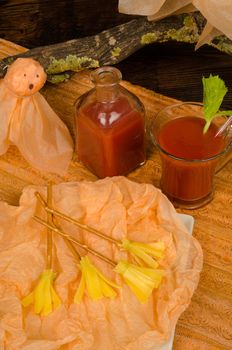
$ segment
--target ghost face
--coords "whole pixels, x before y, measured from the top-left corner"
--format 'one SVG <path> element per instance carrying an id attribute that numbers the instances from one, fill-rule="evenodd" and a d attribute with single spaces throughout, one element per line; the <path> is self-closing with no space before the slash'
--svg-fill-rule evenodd
<path id="1" fill-rule="evenodd" d="M 7 73 L 4 78 L 4 81 L 9 90 L 13 92 L 16 95 L 20 97 L 33 95 L 36 92 L 40 90 L 45 83 L 47 76 L 43 68 L 40 63 L 31 58 L 17 58 L 8 69 Z"/>

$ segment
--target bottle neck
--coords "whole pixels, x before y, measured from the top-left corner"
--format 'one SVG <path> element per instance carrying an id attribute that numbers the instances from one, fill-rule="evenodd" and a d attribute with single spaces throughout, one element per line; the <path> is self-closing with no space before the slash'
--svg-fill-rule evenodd
<path id="1" fill-rule="evenodd" d="M 112 102 L 116 100 L 118 96 L 119 92 L 119 85 L 117 84 L 113 86 L 109 86 L 105 85 L 106 86 L 99 85 L 101 86 L 96 85 L 96 97 L 97 101 L 102 102 Z"/>
<path id="2" fill-rule="evenodd" d="M 91 76 L 92 80 L 95 85 L 96 93 L 96 97 L 98 101 L 105 102 L 111 102 L 116 100 L 118 96 L 120 87 L 119 83 L 121 79 L 121 74 L 119 70 L 113 67 L 101 67 L 94 71 Z"/>

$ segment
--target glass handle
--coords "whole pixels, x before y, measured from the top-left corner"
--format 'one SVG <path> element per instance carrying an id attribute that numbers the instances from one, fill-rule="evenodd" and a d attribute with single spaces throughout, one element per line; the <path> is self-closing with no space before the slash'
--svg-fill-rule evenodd
<path id="1" fill-rule="evenodd" d="M 217 165 L 216 169 L 216 173 L 218 173 L 231 159 L 232 161 L 232 145 L 230 145 L 230 146 L 227 151 L 226 151 L 224 155 L 222 155 Z"/>

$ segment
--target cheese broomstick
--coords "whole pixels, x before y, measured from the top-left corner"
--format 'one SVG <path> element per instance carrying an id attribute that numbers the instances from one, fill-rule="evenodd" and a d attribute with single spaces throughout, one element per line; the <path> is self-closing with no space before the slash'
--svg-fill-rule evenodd
<path id="1" fill-rule="evenodd" d="M 93 265 L 91 261 L 87 256 L 81 257 L 71 241 L 63 236 L 63 238 L 67 246 L 70 250 L 74 257 L 81 272 L 81 277 L 80 281 L 79 286 L 76 293 L 75 292 L 74 301 L 76 303 L 81 303 L 85 290 L 86 288 L 88 294 L 92 300 L 99 300 L 105 297 L 112 298 L 116 297 L 117 294 L 113 288 L 119 288 L 119 286 L 107 278 Z M 53 222 L 53 230 L 59 228 Z"/>
<path id="2" fill-rule="evenodd" d="M 53 221 L 52 213 L 47 212 L 47 254 L 46 269 L 42 273 L 36 286 L 32 292 L 22 300 L 22 304 L 25 308 L 31 304 L 34 304 L 34 312 L 42 316 L 46 316 L 61 305 L 61 301 L 54 288 L 53 284 L 56 274 L 52 269 L 52 255 L 53 245 L 52 230 L 51 226 Z M 47 198 L 48 206 L 52 206 L 52 187 L 51 182 L 47 188 Z"/>
<path id="3" fill-rule="evenodd" d="M 76 239 L 65 232 L 53 224 L 48 223 L 34 215 L 34 219 L 41 224 L 52 230 L 56 233 L 90 253 L 113 266 L 116 273 L 120 274 L 122 278 L 139 300 L 142 303 L 147 301 L 154 288 L 158 288 L 161 282 L 163 275 L 163 270 L 160 270 L 147 267 L 136 266 L 124 260 L 120 260 L 118 263 L 104 256 L 98 252 L 81 243 Z M 98 275 L 99 278 L 107 283 L 107 287 L 111 286 L 117 288 L 118 286 L 109 280 L 97 270 L 87 257 L 81 257 L 80 266 L 82 272 L 82 276 L 75 298 L 75 302 L 79 303 L 82 299 L 86 285 L 88 293 L 93 300 L 99 299 L 93 292 L 92 296 L 89 291 L 93 291 L 96 286 L 92 285 L 93 288 L 90 287 L 94 280 L 94 276 Z M 111 293 L 108 288 L 104 288 L 105 294 L 104 296 L 110 296 Z M 55 214 L 58 212 L 46 206 L 48 212 Z M 45 203 L 41 197 L 37 192 L 37 198 L 38 198 Z M 99 279 L 95 279 L 97 286 L 99 283 Z"/>
<path id="4" fill-rule="evenodd" d="M 164 251 L 165 247 L 163 242 L 146 243 L 136 242 L 129 240 L 125 238 L 121 241 L 114 238 L 106 235 L 100 231 L 85 224 L 81 223 L 77 220 L 66 215 L 52 208 L 47 206 L 39 192 L 34 193 L 44 207 L 46 211 L 71 223 L 72 223 L 78 227 L 93 234 L 110 242 L 115 245 L 120 249 L 128 251 L 134 258 L 138 264 L 142 266 L 144 264 L 149 267 L 153 268 L 157 268 L 159 264 L 158 264 L 157 260 L 163 259 L 164 255 Z"/>
<path id="5" fill-rule="evenodd" d="M 104 297 L 114 298 L 117 294 L 113 288 L 119 288 L 119 286 L 107 278 L 93 265 L 88 257 L 81 257 L 71 241 L 63 235 L 63 238 L 67 246 L 73 255 L 81 271 L 81 278 L 79 286 L 74 298 L 74 302 L 81 303 L 84 293 L 86 287 L 88 294 L 92 300 L 98 300 Z M 60 229 L 57 226 L 54 222 L 54 218 L 52 212 L 47 212 L 51 216 L 49 222 L 47 221 L 48 227 L 47 225 L 48 232 L 52 233 L 53 230 L 55 232 Z M 52 207 L 51 202 L 46 203 L 42 198 L 43 204 L 47 206 L 48 208 Z M 84 248 L 83 244 L 78 247 Z M 52 187 L 50 187 L 51 193 L 52 195 Z"/>

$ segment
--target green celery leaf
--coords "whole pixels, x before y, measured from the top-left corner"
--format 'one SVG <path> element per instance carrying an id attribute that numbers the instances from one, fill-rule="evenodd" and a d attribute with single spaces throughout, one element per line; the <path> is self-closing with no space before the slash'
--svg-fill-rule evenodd
<path id="1" fill-rule="evenodd" d="M 206 121 L 205 127 L 204 128 L 203 133 L 206 133 L 210 125 L 212 120 L 218 112 L 225 95 L 226 94 L 228 90 L 223 80 L 217 76 L 213 76 L 210 74 L 211 75 L 207 78 L 203 77 L 202 79 L 203 87 L 203 97 L 204 113 L 204 117 Z"/>

